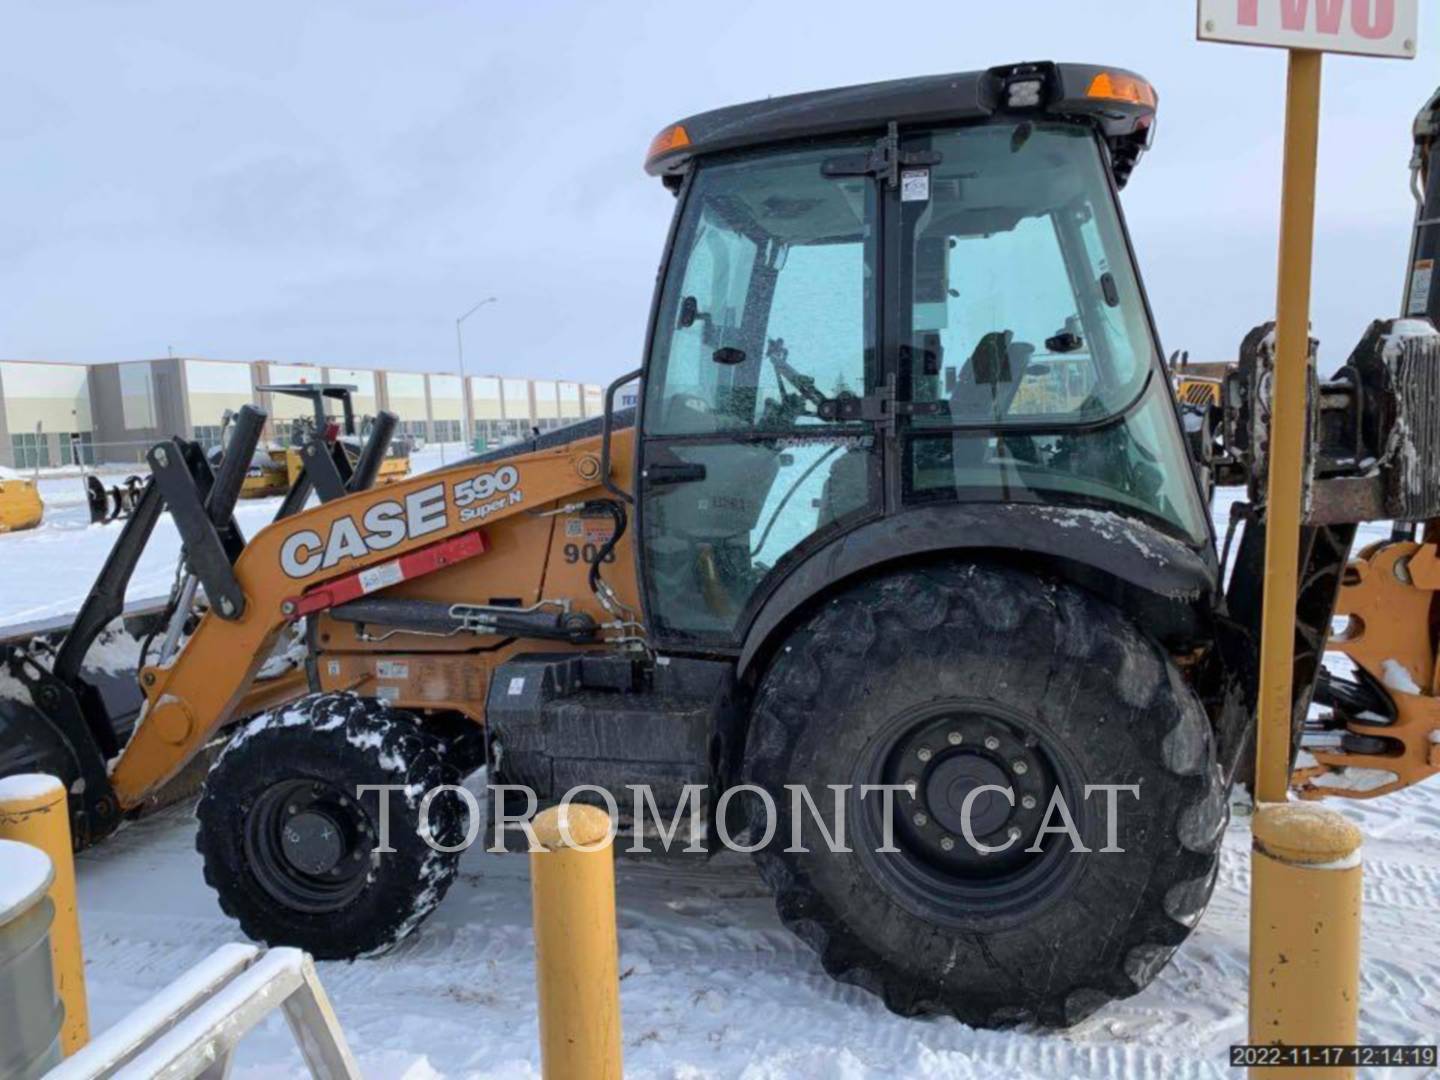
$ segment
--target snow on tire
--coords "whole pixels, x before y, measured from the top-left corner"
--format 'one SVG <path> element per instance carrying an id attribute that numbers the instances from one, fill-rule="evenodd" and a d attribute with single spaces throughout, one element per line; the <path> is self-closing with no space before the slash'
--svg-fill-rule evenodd
<path id="1" fill-rule="evenodd" d="M 446 763 L 444 741 L 421 727 L 414 717 L 373 699 L 342 693 L 310 696 L 252 720 L 235 735 L 209 773 L 198 807 L 197 851 L 203 856 L 205 881 L 217 892 L 220 905 L 251 939 L 268 944 L 298 946 L 325 960 L 384 952 L 411 932 L 439 903 L 455 877 L 459 854 L 438 849 L 459 846 L 469 825 L 466 803 L 456 791 L 445 791 L 431 799 L 422 822 L 421 807 L 427 791 L 459 781 L 457 772 Z"/>

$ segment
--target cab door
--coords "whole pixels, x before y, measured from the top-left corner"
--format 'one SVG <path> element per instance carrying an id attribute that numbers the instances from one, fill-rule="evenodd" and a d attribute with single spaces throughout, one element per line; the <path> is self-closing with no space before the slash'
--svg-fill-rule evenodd
<path id="1" fill-rule="evenodd" d="M 835 170 L 834 162 L 868 154 L 874 142 L 860 141 L 706 161 L 688 181 L 655 316 L 644 392 L 639 497 L 642 578 L 650 638 L 663 648 L 734 649 L 757 607 L 792 566 L 815 549 L 881 512 L 884 447 L 863 406 L 878 386 L 877 186 L 874 177 Z"/>

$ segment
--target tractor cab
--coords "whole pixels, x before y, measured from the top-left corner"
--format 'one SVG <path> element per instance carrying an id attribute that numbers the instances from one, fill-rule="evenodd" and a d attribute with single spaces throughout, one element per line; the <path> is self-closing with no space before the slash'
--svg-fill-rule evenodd
<path id="1" fill-rule="evenodd" d="M 824 91 L 722 109 L 680 121 L 657 135 L 646 165 L 680 200 L 649 339 L 642 408 L 641 518 L 644 584 L 652 632 L 674 641 L 733 647 L 763 600 L 809 555 L 862 525 L 928 508 L 964 506 L 991 520 L 1019 506 L 1073 510 L 1067 520 L 1094 526 L 1100 510 L 1201 553 L 1212 547 L 1208 518 L 1180 426 L 1117 196 L 1154 134 L 1156 94 L 1143 79 L 1118 69 L 1046 63 Z"/>

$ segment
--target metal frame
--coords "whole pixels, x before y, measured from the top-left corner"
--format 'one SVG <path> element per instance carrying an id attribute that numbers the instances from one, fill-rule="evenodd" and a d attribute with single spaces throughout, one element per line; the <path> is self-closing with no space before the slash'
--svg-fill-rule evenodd
<path id="1" fill-rule="evenodd" d="M 324 1080 L 357 1080 L 361 1075 L 309 955 L 294 948 L 276 948 L 263 953 L 254 945 L 226 944 L 47 1074 L 47 1080 L 187 1080 L 191 1078 L 222 1080 L 229 1075 L 233 1053 L 242 1038 L 277 1009 L 283 1012 L 311 1076 Z"/>

